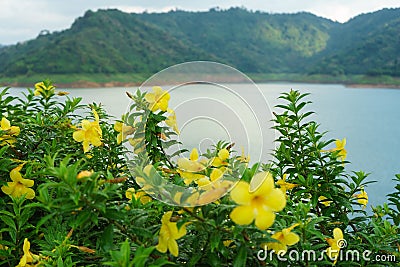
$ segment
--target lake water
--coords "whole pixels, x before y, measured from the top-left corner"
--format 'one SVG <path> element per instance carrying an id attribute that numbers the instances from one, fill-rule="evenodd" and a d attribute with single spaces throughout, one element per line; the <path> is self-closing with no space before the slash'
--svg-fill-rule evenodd
<path id="1" fill-rule="evenodd" d="M 312 94 L 307 99 L 313 102 L 308 108 L 316 112 L 312 118 L 321 124 L 320 131 L 328 131 L 326 138 L 342 139 L 346 138 L 349 163 L 346 167 L 348 172 L 361 170 L 370 174 L 369 179 L 379 181 L 365 188 L 369 195 L 369 205 L 382 204 L 385 200 L 385 195 L 393 191 L 394 183 L 392 179 L 396 173 L 400 173 L 400 90 L 379 88 L 347 88 L 341 85 L 329 84 L 267 83 L 269 84 L 258 84 L 259 91 L 240 84 L 234 84 L 223 86 L 188 86 L 175 88 L 171 92 L 170 106 L 176 109 L 178 124 L 181 130 L 180 139 L 189 150 L 195 145 L 202 151 L 220 139 L 225 139 L 236 144 L 234 148 L 240 152 L 242 146 L 250 153 L 253 162 L 259 159 L 264 161 L 269 158 L 269 154 L 273 146 L 274 133 L 270 129 L 272 116 L 268 106 L 272 107 L 281 102 L 277 99 L 280 93 L 288 92 L 291 88 Z M 134 92 L 136 88 L 98 88 L 94 89 L 64 89 L 70 92 L 70 96 L 82 96 L 85 104 L 95 102 L 104 104 L 106 110 L 117 118 L 126 111 L 130 102 L 124 91 Z M 11 91 L 19 94 L 23 89 L 16 88 Z M 280 112 L 277 108 L 272 108 L 273 111 Z"/>

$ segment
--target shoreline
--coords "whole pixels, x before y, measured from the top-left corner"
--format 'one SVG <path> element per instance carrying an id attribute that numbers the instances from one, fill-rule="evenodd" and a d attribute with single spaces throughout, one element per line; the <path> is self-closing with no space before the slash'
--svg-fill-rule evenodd
<path id="1" fill-rule="evenodd" d="M 345 87 L 350 88 L 360 89 L 376 88 L 393 89 L 400 89 L 400 85 L 392 84 L 394 85 L 388 84 L 343 84 Z"/>
<path id="2" fill-rule="evenodd" d="M 59 83 L 55 82 L 54 85 L 58 88 L 63 88 L 67 89 L 69 88 L 73 89 L 82 88 L 94 88 L 92 89 L 101 88 L 126 87 L 131 87 L 140 86 L 141 84 L 142 83 L 126 82 L 101 82 L 81 81 L 76 81 L 78 82 L 64 83 Z M 34 84 L 28 83 L 23 83 L 18 82 L 14 83 L 11 83 L 7 85 L 5 85 L 1 84 L 1 87 L 23 87 L 30 88 L 34 86 Z"/>
<path id="3" fill-rule="evenodd" d="M 268 80 L 260 79 L 252 79 L 256 84 L 265 83 L 285 83 L 320 84 L 335 84 L 342 85 L 347 88 L 364 89 L 373 88 L 396 89 L 400 89 L 400 84 L 373 83 L 359 83 L 327 81 L 316 80 L 312 81 L 308 81 L 292 79 L 285 80 L 275 79 Z M 118 81 L 102 82 L 86 81 L 82 81 L 66 82 L 55 82 L 54 85 L 59 88 L 71 89 L 82 88 L 88 89 L 91 88 L 95 89 L 98 88 L 128 87 L 136 87 L 140 86 L 143 82 L 122 82 Z M 9 87 L 13 87 L 32 88 L 34 85 L 34 83 L 22 82 L 12 82 L 8 84 L 0 83 L 0 88 Z"/>

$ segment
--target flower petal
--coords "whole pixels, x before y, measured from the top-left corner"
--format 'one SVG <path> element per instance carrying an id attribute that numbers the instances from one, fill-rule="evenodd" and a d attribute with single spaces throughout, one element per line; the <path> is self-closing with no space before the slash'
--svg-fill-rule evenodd
<path id="1" fill-rule="evenodd" d="M 98 137 L 94 137 L 96 138 L 92 138 L 91 142 L 93 146 L 99 147 L 98 146 L 102 145 L 102 142 L 100 138 Z"/>
<path id="2" fill-rule="evenodd" d="M 84 140 L 85 136 L 85 132 L 82 130 L 77 130 L 79 131 L 75 131 L 73 134 L 73 139 L 78 142 L 82 142 Z"/>
<path id="3" fill-rule="evenodd" d="M 222 160 L 220 161 L 224 161 L 229 158 L 229 151 L 225 148 L 223 149 L 221 149 L 218 153 L 218 158 L 219 158 Z"/>
<path id="4" fill-rule="evenodd" d="M 119 121 L 115 122 L 114 126 L 114 130 L 118 132 L 122 132 L 123 123 Z"/>
<path id="5" fill-rule="evenodd" d="M 218 180 L 221 176 L 222 178 L 223 172 L 219 169 L 215 169 L 211 172 L 210 176 L 210 180 L 213 181 Z"/>
<path id="6" fill-rule="evenodd" d="M 294 233 L 291 232 L 289 233 L 284 236 L 284 240 L 286 244 L 290 246 L 296 244 L 300 239 L 298 235 Z"/>
<path id="7" fill-rule="evenodd" d="M 166 253 L 167 249 L 167 244 L 166 240 L 162 239 L 164 238 L 159 238 L 159 242 L 156 247 L 157 250 L 162 253 Z"/>
<path id="8" fill-rule="evenodd" d="M 145 100 L 150 103 L 154 103 L 155 101 L 155 95 L 152 93 L 147 93 L 145 96 Z"/>
<path id="9" fill-rule="evenodd" d="M 254 212 L 252 207 L 250 206 L 238 206 L 234 208 L 230 214 L 230 218 L 237 224 L 242 225 L 247 225 L 251 223 L 254 219 Z"/>
<path id="10" fill-rule="evenodd" d="M 8 182 L 7 185 L 2 186 L 1 189 L 4 193 L 8 195 L 12 195 L 13 191 L 14 191 L 14 187 L 16 183 L 12 182 Z"/>
<path id="11" fill-rule="evenodd" d="M 90 149 L 90 143 L 88 141 L 84 140 L 82 144 L 83 146 L 84 153 L 88 152 Z"/>
<path id="12" fill-rule="evenodd" d="M 343 233 L 341 229 L 339 228 L 335 228 L 333 231 L 333 236 L 335 240 L 343 239 Z"/>
<path id="13" fill-rule="evenodd" d="M 127 198 L 131 200 L 132 200 L 132 197 L 133 199 L 135 193 L 135 189 L 133 188 L 128 188 L 125 193 L 126 198 Z"/>
<path id="14" fill-rule="evenodd" d="M 178 245 L 175 239 L 169 239 L 168 242 L 168 248 L 170 252 L 173 256 L 177 257 L 179 253 L 179 250 Z"/>
<path id="15" fill-rule="evenodd" d="M 4 117 L 3 117 L 1 121 L 1 129 L 4 130 L 8 130 L 11 126 L 10 122 L 9 121 L 9 120 Z"/>
<path id="16" fill-rule="evenodd" d="M 173 212 L 171 211 L 169 211 L 165 213 L 164 214 L 162 217 L 162 223 L 165 224 L 170 223 L 170 220 Z"/>
<path id="17" fill-rule="evenodd" d="M 255 175 L 252 179 L 252 181 L 254 180 L 259 184 L 254 184 L 254 186 L 249 190 L 253 189 L 254 190 L 255 188 L 255 191 L 251 191 L 257 196 L 263 196 L 269 194 L 274 188 L 274 181 L 271 173 L 267 172 L 260 172 Z M 250 183 L 253 184 L 253 183 L 254 182 Z"/>
<path id="18" fill-rule="evenodd" d="M 34 181 L 29 179 L 22 179 L 21 178 L 20 183 L 27 187 L 32 187 L 34 185 Z"/>
<path id="19" fill-rule="evenodd" d="M 237 183 L 230 193 L 230 195 L 233 201 L 240 205 L 249 205 L 251 201 L 252 198 L 249 192 L 249 185 L 247 182 L 241 181 Z"/>
<path id="20" fill-rule="evenodd" d="M 273 223 L 275 219 L 275 213 L 261 209 L 256 210 L 258 211 L 255 219 L 255 223 L 256 227 L 260 229 L 260 230 L 264 230 L 270 227 Z"/>
<path id="21" fill-rule="evenodd" d="M 93 123 L 88 120 L 83 120 L 81 121 L 82 129 L 85 130 L 89 130 L 91 128 L 92 124 Z"/>
<path id="22" fill-rule="evenodd" d="M 191 161 L 195 161 L 198 160 L 199 156 L 198 150 L 195 148 L 193 148 L 191 152 L 190 157 L 189 157 Z"/>
<path id="23" fill-rule="evenodd" d="M 24 192 L 26 200 L 27 199 L 33 199 L 35 196 L 35 191 L 33 189 L 29 188 L 25 188 Z"/>
<path id="24" fill-rule="evenodd" d="M 122 133 L 119 133 L 117 136 L 117 143 L 118 145 L 122 143 L 123 136 Z"/>
<path id="25" fill-rule="evenodd" d="M 286 245 L 279 242 L 279 241 L 277 242 L 269 242 L 265 244 L 268 250 L 273 250 L 276 252 L 274 253 L 279 253 L 281 251 L 287 252 L 287 247 Z"/>
<path id="26" fill-rule="evenodd" d="M 14 135 L 15 136 L 19 135 L 20 131 L 20 128 L 17 126 L 11 126 L 9 130 L 10 130 L 10 135 Z"/>
<path id="27" fill-rule="evenodd" d="M 162 98 L 158 103 L 159 109 L 163 111 L 166 111 L 168 108 L 168 100 L 164 98 Z"/>
<path id="28" fill-rule="evenodd" d="M 23 178 L 20 172 L 17 166 L 17 168 L 12 169 L 10 172 L 10 177 L 12 180 L 12 181 L 16 182 L 20 182 L 24 179 Z"/>
<path id="29" fill-rule="evenodd" d="M 286 198 L 282 191 L 280 189 L 276 188 L 273 188 L 265 198 L 266 198 L 265 204 L 272 210 L 275 211 L 281 211 L 286 205 Z"/>
<path id="30" fill-rule="evenodd" d="M 186 235 L 186 225 L 184 224 L 185 225 L 181 225 L 181 226 L 174 237 L 176 239 L 178 239 Z M 175 227 L 177 227 L 176 224 Z"/>
<path id="31" fill-rule="evenodd" d="M 24 254 L 29 254 L 30 252 L 29 253 L 30 247 L 30 243 L 26 237 L 24 240 L 23 248 Z"/>
<path id="32" fill-rule="evenodd" d="M 94 116 L 96 122 L 99 122 L 99 116 L 95 109 L 92 109 L 92 112 Z"/>

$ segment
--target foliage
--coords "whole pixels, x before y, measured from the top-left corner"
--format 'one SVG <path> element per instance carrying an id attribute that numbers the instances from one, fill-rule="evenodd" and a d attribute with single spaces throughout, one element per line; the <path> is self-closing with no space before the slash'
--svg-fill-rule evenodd
<path id="1" fill-rule="evenodd" d="M 325 266 L 335 264 L 339 266 L 376 266 L 381 264 L 376 258 L 377 254 L 394 257 L 383 264 L 394 266 L 400 258 L 399 201 L 400 187 L 388 197 L 389 204 L 374 207 L 372 216 L 366 213 L 368 183 L 363 172 L 347 173 L 345 140 L 324 140 L 324 134 L 319 132 L 317 123 L 311 120 L 312 112 L 304 111 L 309 102 L 304 99 L 308 96 L 295 91 L 282 94 L 281 114 L 275 114 L 275 129 L 280 133 L 274 154 L 275 160 L 269 164 L 257 163 L 250 165 L 248 156 L 235 153 L 233 145 L 222 141 L 201 155 L 194 148 L 188 156 L 183 156 L 185 151 L 177 149 L 178 142 L 175 137 L 179 133 L 174 112 L 168 108 L 169 94 L 160 88 L 128 95 L 133 101 L 130 111 L 115 121 L 97 104 L 82 106 L 79 98 L 69 98 L 66 93 L 57 91 L 49 80 L 35 84 L 35 90 L 28 89 L 21 97 L 9 95 L 7 88 L 0 93 L 1 130 L 0 135 L 0 175 L 1 179 L 0 206 L 0 266 L 228 266 Z M 323 256 L 319 259 L 293 259 L 294 251 L 302 252 L 311 250 Z M 370 252 L 369 259 L 350 260 L 344 256 L 347 251 Z"/>

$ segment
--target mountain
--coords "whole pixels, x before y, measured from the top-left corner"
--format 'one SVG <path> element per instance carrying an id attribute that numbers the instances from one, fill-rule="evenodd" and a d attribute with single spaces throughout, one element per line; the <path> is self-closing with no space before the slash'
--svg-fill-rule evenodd
<path id="1" fill-rule="evenodd" d="M 38 36 L 36 39 L 0 50 L 0 59 L 3 63 L 0 72 L 6 75 L 37 73 L 57 74 L 84 73 L 119 73 L 134 72 L 151 73 L 177 62 L 190 60 L 190 56 L 197 57 L 205 57 L 209 55 L 195 50 L 156 26 L 141 20 L 135 15 L 128 14 L 115 10 L 95 12 L 87 11 L 85 16 L 76 20 L 70 29 L 57 33 Z"/>
<path id="2" fill-rule="evenodd" d="M 208 52 L 220 58 L 223 62 L 237 67 L 246 72 L 289 72 L 300 71 L 305 59 L 323 50 L 329 38 L 328 31 L 337 23 L 306 13 L 301 13 L 289 15 L 277 14 L 269 14 L 258 12 L 253 13 L 239 8 L 232 8 L 226 11 L 211 10 L 207 12 L 188 12 L 180 11 L 157 14 L 140 14 L 145 21 L 154 23 L 175 37 L 198 49 Z"/>
<path id="3" fill-rule="evenodd" d="M 312 68 L 311 72 L 331 74 L 344 74 L 348 73 L 353 74 L 383 75 L 400 76 L 400 8 L 396 9 L 384 9 L 380 11 L 372 13 L 360 15 L 343 24 L 333 28 L 330 33 L 330 40 L 325 51 L 316 57 L 316 63 Z"/>
<path id="4" fill-rule="evenodd" d="M 206 12 L 171 11 L 167 13 L 154 13 L 130 14 L 115 10 L 88 11 L 74 22 L 68 30 L 53 33 L 43 32 L 36 39 L 10 46 L 0 47 L 0 76 L 5 77 L 40 74 L 96 74 L 141 73 L 152 74 L 166 67 L 182 62 L 196 60 L 210 60 L 228 64 L 246 73 L 286 73 L 339 75 L 346 74 L 359 74 L 400 76 L 400 9 L 387 9 L 358 16 L 344 24 L 339 23 L 304 12 L 293 14 L 271 14 L 260 12 L 252 12 L 239 7 L 226 10 L 212 9 Z"/>

